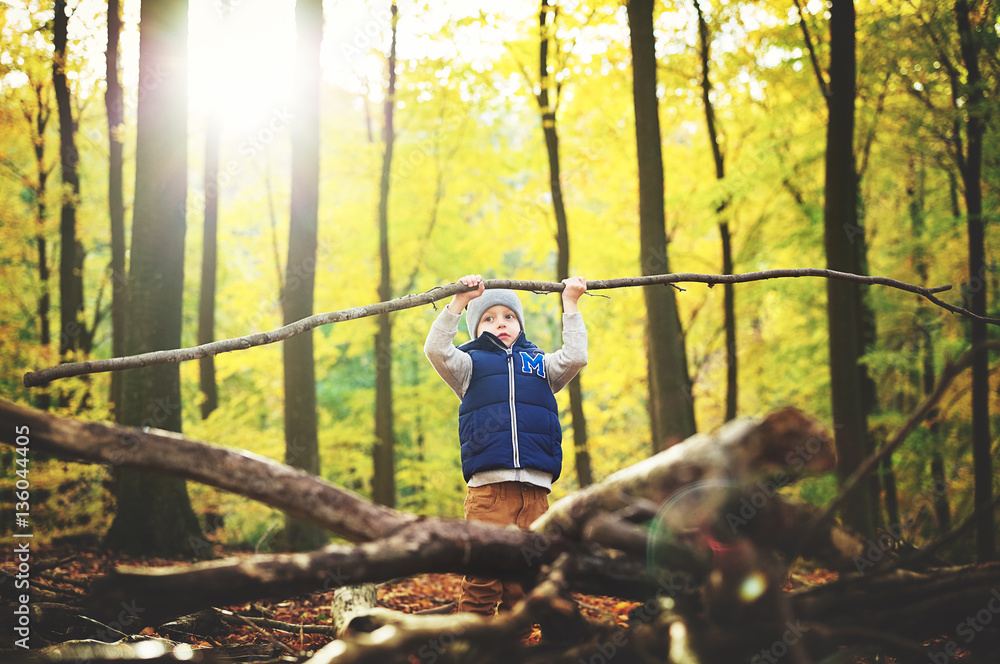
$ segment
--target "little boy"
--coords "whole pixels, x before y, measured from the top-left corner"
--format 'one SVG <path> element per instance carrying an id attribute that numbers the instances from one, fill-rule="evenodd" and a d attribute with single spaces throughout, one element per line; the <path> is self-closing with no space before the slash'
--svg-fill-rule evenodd
<path id="1" fill-rule="evenodd" d="M 554 394 L 567 385 L 587 362 L 587 332 L 576 304 L 587 287 L 582 276 L 564 280 L 563 348 L 547 355 L 525 338 L 523 312 L 517 293 L 504 289 L 484 290 L 481 275 L 467 275 L 458 281 L 477 290 L 457 294 L 433 323 L 423 350 L 436 371 L 461 400 L 459 422 L 463 474 L 469 489 L 463 508 L 467 519 L 526 528 L 548 508 L 548 492 L 562 470 L 561 429 Z M 509 610 L 524 594 L 518 584 L 468 575 L 463 581 L 458 611 L 492 616 L 499 601 L 501 611 Z M 461 312 L 468 305 L 467 323 L 472 340 L 456 349 L 452 342 L 457 332 Z"/>

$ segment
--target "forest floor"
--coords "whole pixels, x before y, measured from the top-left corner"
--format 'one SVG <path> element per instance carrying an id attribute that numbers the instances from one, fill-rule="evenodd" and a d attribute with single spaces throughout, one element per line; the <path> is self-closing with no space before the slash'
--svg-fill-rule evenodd
<path id="1" fill-rule="evenodd" d="M 331 613 L 333 594 L 333 590 L 301 596 L 218 608 L 246 618 L 267 618 L 289 624 L 283 628 L 245 624 L 229 624 L 208 634 L 203 630 L 185 634 L 181 629 L 161 630 L 147 626 L 140 634 L 189 644 L 196 648 L 232 648 L 244 647 L 282 650 L 289 654 L 300 654 L 318 650 L 333 639 Z M 109 573 L 118 566 L 160 567 L 182 564 L 186 561 L 151 558 L 130 558 L 110 555 L 104 550 L 55 547 L 38 551 L 36 569 L 43 570 L 34 575 L 33 587 L 46 595 L 53 593 L 69 603 L 84 596 L 94 579 Z M 461 576 L 450 574 L 425 574 L 381 584 L 377 588 L 378 606 L 407 613 L 454 613 L 460 589 Z M 627 627 L 629 613 L 638 603 L 611 597 L 574 594 L 582 614 L 591 621 Z M 837 573 L 822 570 L 793 572 L 785 581 L 784 590 L 824 584 L 837 579 Z M 328 633 L 308 633 L 293 626 L 305 626 L 305 630 L 328 628 Z M 536 626 L 528 642 L 537 643 L 541 636 Z M 873 660 L 860 658 L 854 661 L 860 664 Z M 250 556 L 248 552 L 227 555 Z M 95 634 L 101 631 L 95 624 Z"/>

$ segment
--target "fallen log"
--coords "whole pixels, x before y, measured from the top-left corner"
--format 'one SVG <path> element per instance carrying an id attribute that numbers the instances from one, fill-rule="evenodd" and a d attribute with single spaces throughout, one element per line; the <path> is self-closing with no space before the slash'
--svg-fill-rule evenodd
<path id="1" fill-rule="evenodd" d="M 554 559 L 561 547 L 546 539 L 546 549 L 538 558 L 526 559 L 523 551 L 536 549 L 537 543 L 533 534 L 522 530 L 501 528 L 485 523 L 433 518 L 417 521 L 395 535 L 378 541 L 351 546 L 332 544 L 311 553 L 261 555 L 162 568 L 121 567 L 96 581 L 84 606 L 99 617 L 123 601 L 132 601 L 143 609 L 142 620 L 147 625 L 207 607 L 237 604 L 263 598 L 287 597 L 429 572 L 453 572 L 512 578 L 531 584 L 539 572 L 539 564 Z"/>
<path id="2" fill-rule="evenodd" d="M 691 662 L 726 662 L 748 659 L 780 641 L 793 624 L 804 627 L 795 644 L 782 645 L 795 661 L 834 653 L 837 641 L 912 655 L 922 647 L 917 640 L 948 633 L 962 616 L 976 616 L 992 599 L 988 588 L 1000 586 L 1000 575 L 994 568 L 929 571 L 918 578 L 900 570 L 878 575 L 876 561 L 864 565 L 867 543 L 829 519 L 803 537 L 817 510 L 784 499 L 777 491 L 804 473 L 833 467 L 831 440 L 814 420 L 794 410 L 779 411 L 758 422 L 738 422 L 712 435 L 699 435 L 560 501 L 528 531 L 464 521 L 418 517 L 370 505 L 360 497 L 271 461 L 159 432 L 139 432 L 98 424 L 77 423 L 0 402 L 0 424 L 29 422 L 35 448 L 72 458 L 162 471 L 229 489 L 263 476 L 267 488 L 251 496 L 270 504 L 294 508 L 296 515 L 365 541 L 354 545 L 331 545 L 313 553 L 261 556 L 158 569 L 122 568 L 96 581 L 82 606 L 89 616 L 107 617 L 124 602 L 134 607 L 130 630 L 212 606 L 237 604 L 264 597 L 282 597 L 428 572 L 469 573 L 520 580 L 530 593 L 511 615 L 491 621 L 467 622 L 469 617 L 431 616 L 433 622 L 396 618 L 375 611 L 370 618 L 371 633 L 334 641 L 314 657 L 315 662 L 405 662 L 442 634 L 450 634 L 457 651 L 424 650 L 442 662 L 471 658 L 480 662 L 586 661 L 615 645 L 616 662 L 650 662 L 650 653 L 685 652 Z M 611 629 L 581 620 L 568 596 L 569 591 L 611 595 L 641 602 L 628 629 Z M 834 584 L 792 594 L 779 591 L 788 559 L 804 554 L 836 568 L 859 570 Z M 521 647 L 513 636 L 532 622 L 540 622 L 552 648 L 544 653 Z M 988 653 L 993 634 L 984 627 L 974 645 Z M 143 443 L 122 444 L 126 434 Z"/>
<path id="3" fill-rule="evenodd" d="M 322 527 L 350 541 L 368 541 L 385 537 L 416 520 L 416 516 L 371 503 L 360 496 L 306 472 L 253 453 L 192 440 L 173 432 L 151 429 L 139 429 L 70 419 L 0 400 L 0 443 L 15 447 L 15 427 L 30 427 L 32 452 L 46 452 L 62 459 L 107 464 L 193 480 L 262 502 Z"/>
<path id="4" fill-rule="evenodd" d="M 699 490 L 714 487 L 735 487 L 770 470 L 775 490 L 794 481 L 805 471 L 820 472 L 831 470 L 836 462 L 833 442 L 820 424 L 800 411 L 789 408 L 772 413 L 761 421 L 743 420 L 732 422 L 715 434 L 698 434 L 660 453 L 617 472 L 600 482 L 573 493 L 557 502 L 531 528 L 543 534 L 559 534 L 578 540 L 590 519 L 651 504 L 656 509 L 688 509 L 686 501 L 698 504 L 699 511 L 710 521 L 716 516 L 709 502 L 725 498 L 725 492 L 711 493 Z"/>
<path id="5" fill-rule="evenodd" d="M 780 483 L 791 482 L 803 469 L 822 470 L 833 465 L 830 439 L 815 421 L 795 410 L 778 411 L 759 422 L 739 422 L 714 435 L 697 436 L 563 500 L 533 526 L 535 533 L 461 521 L 425 519 L 377 506 L 320 479 L 262 457 L 186 439 L 180 435 L 77 422 L 0 401 L 0 427 L 14 421 L 31 426 L 33 447 L 64 457 L 177 475 L 241 493 L 326 527 L 337 534 L 372 542 L 355 546 L 330 546 L 310 554 L 263 556 L 173 568 L 121 569 L 96 582 L 86 606 L 100 617 L 102 607 L 116 607 L 123 601 L 138 601 L 148 612 L 144 625 L 216 605 L 228 605 L 265 597 L 286 596 L 426 572 L 472 573 L 520 580 L 530 587 L 536 582 L 539 568 L 570 548 L 567 537 L 586 546 L 574 548 L 589 561 L 587 571 L 570 581 L 642 601 L 667 579 L 684 578 L 682 586 L 709 571 L 703 544 L 682 540 L 657 552 L 656 564 L 670 573 L 628 571 L 625 580 L 616 570 L 624 561 L 601 552 L 611 547 L 641 556 L 638 530 L 615 542 L 614 520 L 600 528 L 602 519 L 647 520 L 650 514 L 664 515 L 658 506 L 674 495 L 693 496 L 706 520 L 687 526 L 705 529 L 711 524 L 728 493 L 713 495 L 711 501 L 684 491 L 714 478 L 738 487 L 740 479 L 771 469 Z M 792 540 L 798 523 L 783 500 L 770 500 L 751 530 L 764 547 L 768 538 L 781 543 Z M 561 524 L 563 535 L 551 524 Z"/>

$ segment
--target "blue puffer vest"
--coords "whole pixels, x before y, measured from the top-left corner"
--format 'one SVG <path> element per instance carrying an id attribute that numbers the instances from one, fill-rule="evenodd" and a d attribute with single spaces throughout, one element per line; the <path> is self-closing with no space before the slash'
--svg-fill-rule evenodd
<path id="1" fill-rule="evenodd" d="M 550 473 L 555 481 L 560 475 L 562 460 L 562 433 L 556 401 L 545 375 L 543 352 L 521 334 L 509 350 L 495 335 L 485 332 L 477 339 L 458 347 L 473 359 L 473 374 L 459 410 L 459 428 L 463 473 L 467 482 L 476 472 L 497 469 L 535 469 Z"/>

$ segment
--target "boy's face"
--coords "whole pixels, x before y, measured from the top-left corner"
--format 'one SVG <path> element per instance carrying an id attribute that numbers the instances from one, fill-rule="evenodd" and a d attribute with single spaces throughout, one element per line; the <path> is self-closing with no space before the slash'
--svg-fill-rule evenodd
<path id="1" fill-rule="evenodd" d="M 509 348 L 519 336 L 521 331 L 520 324 L 516 315 L 511 309 L 503 305 L 496 305 L 486 310 L 481 318 L 477 331 L 477 337 L 484 332 L 489 332 L 495 336 Z"/>

